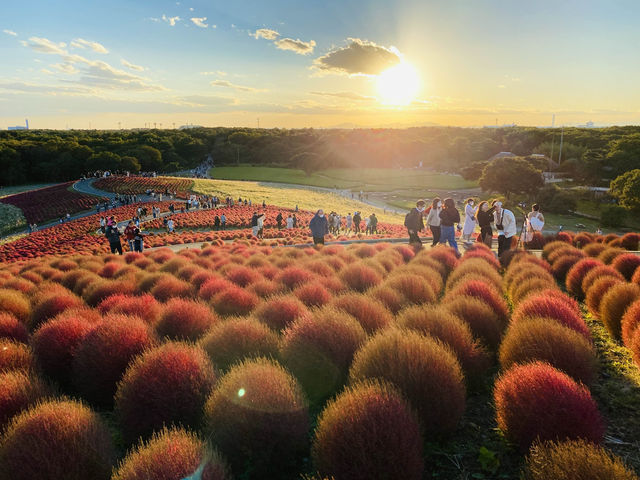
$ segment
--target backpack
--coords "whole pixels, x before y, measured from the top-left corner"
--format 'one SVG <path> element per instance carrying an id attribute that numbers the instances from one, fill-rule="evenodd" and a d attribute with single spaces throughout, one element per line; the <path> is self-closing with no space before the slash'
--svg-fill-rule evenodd
<path id="1" fill-rule="evenodd" d="M 406 214 L 404 222 L 404 226 L 411 229 L 415 228 L 416 218 L 416 212 L 417 214 L 421 213 L 416 210 L 417 209 L 413 209 L 408 213 Z"/>

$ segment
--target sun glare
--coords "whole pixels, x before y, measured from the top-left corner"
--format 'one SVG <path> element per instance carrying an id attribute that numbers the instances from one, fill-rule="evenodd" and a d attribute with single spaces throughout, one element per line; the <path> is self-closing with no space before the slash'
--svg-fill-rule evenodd
<path id="1" fill-rule="evenodd" d="M 419 78 L 415 69 L 407 63 L 403 62 L 382 72 L 378 77 L 377 82 L 377 88 L 379 95 L 379 99 L 383 104 L 400 106 L 407 105 L 413 101 L 418 93 L 419 85 Z"/>

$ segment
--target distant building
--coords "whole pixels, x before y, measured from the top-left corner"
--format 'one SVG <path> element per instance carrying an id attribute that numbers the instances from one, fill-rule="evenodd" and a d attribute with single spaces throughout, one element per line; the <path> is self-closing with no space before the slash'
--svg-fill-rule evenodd
<path id="1" fill-rule="evenodd" d="M 8 127 L 8 130 L 12 131 L 19 130 L 29 130 L 29 128 L 28 119 L 25 119 L 25 126 L 20 125 L 18 126 L 12 126 Z"/>
<path id="2" fill-rule="evenodd" d="M 179 127 L 180 130 L 191 129 L 200 128 L 204 128 L 200 125 L 197 125 L 189 124 L 187 125 L 183 125 Z"/>

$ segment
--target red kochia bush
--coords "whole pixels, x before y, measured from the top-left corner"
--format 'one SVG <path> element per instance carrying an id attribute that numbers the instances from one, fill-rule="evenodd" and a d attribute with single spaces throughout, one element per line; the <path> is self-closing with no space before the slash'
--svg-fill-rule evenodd
<path id="1" fill-rule="evenodd" d="M 636 364 L 640 366 L 640 329 L 637 327 L 629 343 L 628 348 L 631 350 L 633 358 Z"/>
<path id="2" fill-rule="evenodd" d="M 78 308 L 85 305 L 81 299 L 71 292 L 65 289 L 61 289 L 60 291 L 44 296 L 36 301 L 33 307 L 29 324 L 31 329 L 34 330 L 48 319 L 52 318 L 66 310 L 72 308 Z"/>
<path id="3" fill-rule="evenodd" d="M 551 319 L 545 318 L 526 318 L 512 325 L 508 330 L 500 347 L 499 358 L 502 369 L 506 370 L 515 364 L 521 364 L 536 361 L 547 362 L 556 368 L 566 373 L 576 380 L 589 385 L 595 377 L 597 363 L 595 350 L 592 344 L 577 332 Z"/>
<path id="4" fill-rule="evenodd" d="M 528 317 L 541 317 L 550 318 L 557 321 L 561 324 L 571 328 L 581 334 L 591 342 L 591 334 L 583 318 L 575 312 L 573 308 L 565 301 L 561 299 L 542 294 L 529 296 L 516 307 L 511 318 L 511 323 L 514 324 Z"/>
<path id="5" fill-rule="evenodd" d="M 443 306 L 414 306 L 401 311 L 397 319 L 398 326 L 422 333 L 441 341 L 451 349 L 456 356 L 466 375 L 467 380 L 471 383 L 475 383 L 480 380 L 483 374 L 489 366 L 489 359 L 485 350 L 475 341 L 467 324 L 444 307 Z"/>
<path id="6" fill-rule="evenodd" d="M 263 359 L 258 359 L 237 364 L 221 379 L 205 405 L 205 414 L 207 433 L 229 461 L 236 476 L 240 477 L 247 466 L 250 466 L 252 474 L 265 478 L 291 478 L 299 472 L 300 464 L 308 444 L 309 415 L 301 387 L 295 379 L 277 363 Z"/>
<path id="7" fill-rule="evenodd" d="M 632 253 L 626 253 L 616 257 L 611 264 L 611 266 L 620 272 L 624 276 L 627 281 L 631 281 L 634 274 L 640 264 L 640 256 Z"/>
<path id="8" fill-rule="evenodd" d="M 286 295 L 272 297 L 267 300 L 256 308 L 253 314 L 256 318 L 274 330 L 280 330 L 285 328 L 297 319 L 309 312 L 304 304 L 294 296 Z"/>
<path id="9" fill-rule="evenodd" d="M 216 367 L 225 370 L 235 363 L 246 358 L 265 357 L 276 357 L 278 353 L 278 335 L 264 324 L 252 318 L 233 318 L 217 324 L 201 339 L 200 344 L 208 354 Z"/>
<path id="10" fill-rule="evenodd" d="M 198 295 L 203 299 L 209 301 L 216 295 L 234 286 L 234 284 L 228 280 L 220 277 L 214 277 L 210 278 L 202 283 L 199 289 Z"/>
<path id="11" fill-rule="evenodd" d="M 562 442 L 544 442 L 533 445 L 528 455 L 526 469 L 522 480 L 638 480 L 638 476 L 624 465 L 623 461 L 603 448 L 582 440 L 571 440 Z"/>
<path id="12" fill-rule="evenodd" d="M 640 323 L 640 301 L 634 301 L 627 309 L 624 314 L 621 321 L 621 335 L 624 345 L 629 347 L 634 334 Z"/>
<path id="13" fill-rule="evenodd" d="M 579 299 L 583 298 L 582 282 L 584 278 L 589 272 L 591 270 L 599 266 L 605 266 L 599 260 L 591 258 L 585 258 L 580 260 L 571 267 L 567 273 L 565 283 L 568 291 L 573 295 Z"/>
<path id="14" fill-rule="evenodd" d="M 605 276 L 593 282 L 593 283 L 586 292 L 585 302 L 591 315 L 598 318 L 600 314 L 600 304 L 604 296 L 612 286 L 623 283 L 625 281 L 611 276 Z"/>
<path id="15" fill-rule="evenodd" d="M 341 280 L 352 290 L 359 292 L 363 292 L 379 284 L 382 280 L 382 276 L 372 268 L 363 263 L 359 262 L 357 263 L 353 263 L 345 267 L 340 273 Z"/>
<path id="16" fill-rule="evenodd" d="M 29 318 L 31 311 L 31 307 L 28 298 L 20 291 L 9 289 L 0 289 L 0 312 L 9 313 L 13 315 L 21 321 L 26 323 Z"/>
<path id="17" fill-rule="evenodd" d="M 590 270 L 584 277 L 582 281 L 581 288 L 585 296 L 590 287 L 598 280 L 604 277 L 611 277 L 619 279 L 621 281 L 625 280 L 623 276 L 619 271 L 612 267 L 608 265 L 600 265 Z"/>
<path id="18" fill-rule="evenodd" d="M 178 340 L 190 340 L 195 341 L 200 337 L 219 320 L 206 304 L 200 302 L 187 299 L 177 298 L 172 298 L 167 303 L 157 324 L 155 325 L 156 331 L 160 337 L 167 337 Z"/>
<path id="19" fill-rule="evenodd" d="M 639 246 L 640 238 L 640 234 L 633 232 L 629 232 L 631 233 L 627 233 L 621 237 L 620 242 L 623 248 L 630 250 L 637 251 Z"/>
<path id="20" fill-rule="evenodd" d="M 395 479 L 418 480 L 422 478 L 423 469 L 422 442 L 418 418 L 404 398 L 388 384 L 370 382 L 359 384 L 346 390 L 326 406 L 318 419 L 312 451 L 314 464 L 321 474 L 331 478 L 358 480 L 385 479 Z"/>
<path id="21" fill-rule="evenodd" d="M 194 434 L 181 428 L 165 428 L 158 432 L 147 442 L 142 442 L 122 461 L 113 475 L 111 480 L 173 480 L 186 478 L 194 474 L 198 469 L 202 468 L 201 480 L 231 480 L 225 463 L 217 452 L 210 450 L 205 442 L 200 439 Z"/>
<path id="22" fill-rule="evenodd" d="M 115 410 L 119 419 L 124 440 L 132 444 L 138 437 L 147 438 L 154 430 L 158 430 L 164 425 L 180 425 L 194 429 L 199 428 L 205 402 L 216 380 L 212 364 L 208 356 L 201 348 L 179 343 L 169 342 L 138 356 L 129 366 L 120 383 L 115 398 Z"/>
<path id="23" fill-rule="evenodd" d="M 90 315 L 96 312 L 88 309 L 79 309 L 69 310 L 42 325 L 33 335 L 32 343 L 39 366 L 47 376 L 65 385 L 69 382 L 74 357 L 78 347 L 87 334 L 96 328 L 98 321 Z"/>
<path id="24" fill-rule="evenodd" d="M 418 275 L 412 274 L 399 274 L 389 276 L 384 284 L 390 287 L 398 292 L 404 298 L 403 305 L 414 304 L 434 303 L 437 299 L 435 294 L 429 281 Z"/>
<path id="25" fill-rule="evenodd" d="M 640 286 L 632 283 L 621 283 L 612 286 L 604 295 L 600 303 L 600 318 L 611 336 L 617 339 L 621 339 L 621 324 L 622 318 L 626 310 L 632 303 L 640 298 Z"/>
<path id="26" fill-rule="evenodd" d="M 120 294 L 134 294 L 135 286 L 132 281 L 124 280 L 99 280 L 92 283 L 83 290 L 82 295 L 88 305 L 95 307 L 103 300 L 111 295 Z"/>
<path id="27" fill-rule="evenodd" d="M 498 426 L 510 440 L 525 450 L 535 441 L 574 439 L 582 438 L 595 443 L 601 443 L 604 433 L 604 423 L 595 403 L 586 387 L 577 383 L 567 375 L 545 363 L 536 362 L 512 367 L 497 380 L 494 389 L 494 397 Z"/>
<path id="28" fill-rule="evenodd" d="M 109 430 L 98 415 L 77 401 L 57 400 L 39 404 L 15 417 L 5 432 L 0 450 L 0 478 L 6 480 L 60 479 L 71 480 L 109 480 L 115 454 Z"/>
<path id="29" fill-rule="evenodd" d="M 504 299 L 498 290 L 490 284 L 479 280 L 471 280 L 459 283 L 455 288 L 447 293 L 444 299 L 445 303 L 460 296 L 469 296 L 480 299 L 493 309 L 503 325 L 506 325 L 509 313 L 508 307 Z"/>
<path id="30" fill-rule="evenodd" d="M 36 364 L 31 348 L 23 343 L 18 343 L 8 339 L 0 339 L 0 373 L 3 372 L 15 370 L 20 370 L 29 371 L 33 370 Z"/>
<path id="31" fill-rule="evenodd" d="M 499 346 L 503 330 L 502 323 L 495 311 L 481 300 L 473 297 L 465 296 L 461 296 L 450 299 L 447 303 L 443 304 L 444 307 L 465 322 L 470 328 L 475 338 L 479 339 L 482 343 L 494 351 Z"/>
<path id="32" fill-rule="evenodd" d="M 39 400 L 51 394 L 51 388 L 39 378 L 28 374 L 23 371 L 11 371 L 0 374 L 0 402 L 0 432 L 4 430 L 9 420 L 15 415 L 34 404 Z"/>
<path id="33" fill-rule="evenodd" d="M 29 333 L 25 325 L 18 320 L 15 316 L 7 312 L 0 312 L 0 339 L 8 339 L 13 341 L 27 344 L 29 341 Z"/>
<path id="34" fill-rule="evenodd" d="M 192 289 L 190 284 L 177 278 L 170 274 L 165 274 L 157 280 L 150 292 L 154 297 L 160 301 L 165 302 L 174 297 L 192 297 Z"/>
<path id="35" fill-rule="evenodd" d="M 257 306 L 260 300 L 255 294 L 236 286 L 233 286 L 214 296 L 211 303 L 217 313 L 223 316 L 236 315 L 247 315 Z"/>
<path id="36" fill-rule="evenodd" d="M 465 404 L 465 390 L 463 374 L 455 355 L 446 347 L 432 339 L 411 331 L 398 329 L 392 329 L 379 333 L 371 339 L 356 353 L 350 372 L 351 383 L 366 379 L 383 379 L 396 385 L 418 411 L 421 417 L 423 426 L 428 435 L 446 434 L 454 430 L 463 413 Z"/>
<path id="37" fill-rule="evenodd" d="M 311 282 L 297 287 L 293 292 L 294 295 L 309 307 L 319 307 L 329 302 L 332 296 L 326 288 L 319 282 L 315 282 Z"/>
<path id="38" fill-rule="evenodd" d="M 348 293 L 334 299 L 331 304 L 337 308 L 346 312 L 355 317 L 367 333 L 373 333 L 378 330 L 386 327 L 392 323 L 393 317 L 391 313 L 383 303 L 370 296 L 354 293 Z"/>
<path id="39" fill-rule="evenodd" d="M 116 294 L 105 299 L 98 305 L 98 310 L 103 314 L 111 313 L 116 314 L 121 314 L 138 316 L 150 325 L 154 325 L 159 319 L 162 312 L 162 307 L 158 301 L 151 295 L 147 294 L 139 296 Z"/>
<path id="40" fill-rule="evenodd" d="M 107 407 L 112 404 L 117 382 L 119 381 L 131 359 L 155 343 L 155 337 L 147 324 L 137 317 L 121 315 L 110 315 L 84 338 L 77 351 L 74 359 L 73 374 L 74 382 L 82 396 L 94 404 Z"/>
<path id="41" fill-rule="evenodd" d="M 330 307 L 315 311 L 309 316 L 304 316 L 292 324 L 284 331 L 281 347 L 281 355 L 284 364 L 298 379 L 312 401 L 319 401 L 334 393 L 345 381 L 355 352 L 366 339 L 367 335 L 356 319 L 347 313 Z"/>
<path id="42" fill-rule="evenodd" d="M 313 274 L 299 267 L 293 266 L 289 266 L 280 272 L 275 278 L 275 280 L 283 284 L 287 288 L 291 290 L 300 285 L 309 281 L 313 278 Z"/>

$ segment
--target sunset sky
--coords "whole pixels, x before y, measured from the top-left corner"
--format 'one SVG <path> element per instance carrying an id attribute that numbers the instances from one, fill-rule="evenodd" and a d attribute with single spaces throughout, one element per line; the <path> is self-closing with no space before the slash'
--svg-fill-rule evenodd
<path id="1" fill-rule="evenodd" d="M 399 127 L 435 124 L 469 126 L 504 124 L 550 126 L 552 113 L 556 113 L 556 124 L 640 124 L 640 0 L 398 0 L 251 1 L 77 0 L 32 0 L 28 2 L 2 2 L 0 20 L 0 130 L 29 120 L 31 128 L 132 128 L 148 126 L 171 128 L 190 123 L 209 126 L 311 127 Z"/>

